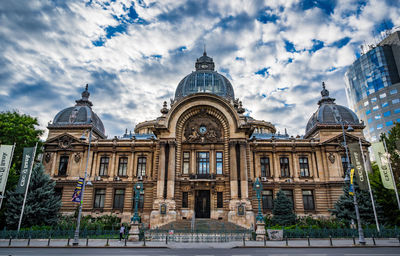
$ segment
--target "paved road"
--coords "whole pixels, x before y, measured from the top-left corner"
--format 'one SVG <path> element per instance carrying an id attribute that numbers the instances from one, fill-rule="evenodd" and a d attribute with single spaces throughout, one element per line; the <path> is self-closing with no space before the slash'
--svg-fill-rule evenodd
<path id="1" fill-rule="evenodd" d="M 381 256 L 385 255 L 390 256 L 400 255 L 400 248 L 265 248 L 255 248 L 219 249 L 162 249 L 153 249 L 129 248 L 126 249 L 120 248 L 51 248 L 0 248 L 0 256 L 7 255 L 5 256 L 40 255 L 42 256 L 51 255 L 61 256 L 66 255 L 94 255 L 98 256 L 107 255 L 130 256 L 149 256 L 153 255 L 162 256 L 179 256 L 183 255 L 202 256 L 286 256 L 294 255 L 299 256 L 362 256 L 366 255 Z"/>

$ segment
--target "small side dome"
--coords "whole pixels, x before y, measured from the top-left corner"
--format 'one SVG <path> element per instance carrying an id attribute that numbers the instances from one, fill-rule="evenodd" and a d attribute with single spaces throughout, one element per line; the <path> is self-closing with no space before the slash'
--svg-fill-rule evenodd
<path id="1" fill-rule="evenodd" d="M 94 129 L 96 129 L 98 133 L 99 131 L 101 136 L 105 138 L 105 131 L 104 126 L 100 118 L 93 111 L 91 107 L 93 106 L 92 102 L 89 99 L 90 94 L 88 90 L 88 85 L 86 85 L 85 91 L 82 92 L 82 97 L 80 100 L 76 100 L 76 105 L 73 107 L 69 107 L 60 111 L 55 117 L 52 124 L 48 126 L 51 127 L 73 126 L 88 125 L 92 124 Z"/>
<path id="2" fill-rule="evenodd" d="M 341 105 L 337 105 L 334 98 L 329 98 L 329 91 L 325 88 L 325 84 L 323 81 L 322 85 L 323 89 L 321 92 L 322 99 L 318 102 L 319 107 L 309 120 L 307 124 L 305 134 L 307 135 L 317 124 L 328 125 L 339 125 L 343 122 L 344 124 L 357 125 L 361 125 L 359 120 L 357 116 L 353 111 L 346 107 Z"/>
<path id="3" fill-rule="evenodd" d="M 175 100 L 179 100 L 179 99 L 192 94 L 199 93 L 209 93 L 217 95 L 226 98 L 230 100 L 234 100 L 234 91 L 232 86 L 228 79 L 224 76 L 215 71 L 215 65 L 212 58 L 208 56 L 204 50 L 203 56 L 197 59 L 195 66 L 196 70 L 181 80 L 176 90 L 175 95 Z"/>

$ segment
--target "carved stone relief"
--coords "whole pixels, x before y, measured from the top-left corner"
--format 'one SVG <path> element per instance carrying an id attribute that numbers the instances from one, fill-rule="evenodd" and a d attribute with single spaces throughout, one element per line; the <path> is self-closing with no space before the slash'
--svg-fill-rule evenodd
<path id="1" fill-rule="evenodd" d="M 186 123 L 184 131 L 184 137 L 183 142 L 198 143 L 214 143 L 222 141 L 222 126 L 218 120 L 214 117 L 204 112 L 190 118 Z"/>
<path id="2" fill-rule="evenodd" d="M 74 158 L 75 162 L 77 163 L 81 160 L 81 156 L 79 151 L 78 153 L 75 153 Z"/>
<path id="3" fill-rule="evenodd" d="M 335 155 L 334 154 L 330 152 L 328 156 L 329 161 L 333 164 L 335 163 Z"/>
<path id="4" fill-rule="evenodd" d="M 60 148 L 66 149 L 71 147 L 72 140 L 71 138 L 67 136 L 62 136 L 64 137 L 59 138 L 58 144 Z"/>
<path id="5" fill-rule="evenodd" d="M 46 153 L 44 157 L 46 163 L 49 163 L 51 159 L 51 153 Z"/>

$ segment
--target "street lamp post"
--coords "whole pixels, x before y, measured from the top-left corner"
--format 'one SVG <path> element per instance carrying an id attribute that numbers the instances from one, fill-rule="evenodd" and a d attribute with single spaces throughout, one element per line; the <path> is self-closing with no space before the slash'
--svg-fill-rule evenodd
<path id="1" fill-rule="evenodd" d="M 88 150 L 88 152 L 86 162 L 85 172 L 84 177 L 81 195 L 81 199 L 79 207 L 76 229 L 74 234 L 74 238 L 73 245 L 75 246 L 79 245 L 79 238 L 80 224 L 82 212 L 82 206 L 84 195 L 85 188 L 87 176 L 88 165 L 90 154 L 91 143 L 92 135 L 92 124 L 90 119 L 89 141 Z M 85 139 L 86 141 L 85 133 L 83 133 L 81 138 L 80 139 L 84 141 Z"/>
<path id="2" fill-rule="evenodd" d="M 256 180 L 254 184 L 254 190 L 256 191 L 256 195 L 258 200 L 258 212 L 256 217 L 256 221 L 259 222 L 264 222 L 264 220 L 263 216 L 261 212 L 261 197 L 262 185 L 258 178 L 256 178 Z"/>
<path id="3" fill-rule="evenodd" d="M 138 223 L 140 220 L 140 218 L 138 212 L 138 206 L 140 198 L 140 194 L 143 190 L 143 184 L 141 182 L 137 182 L 139 183 L 136 183 L 134 188 L 135 192 L 135 202 L 134 211 L 134 215 L 132 219 L 132 220 L 134 223 Z"/>
<path id="4" fill-rule="evenodd" d="M 366 243 L 364 236 L 363 228 L 362 228 L 361 224 L 361 220 L 360 216 L 359 211 L 356 194 L 354 190 L 353 197 L 353 201 L 355 209 L 357 221 L 359 237 L 359 242 L 361 245 L 365 245 Z M 340 122 L 343 134 L 344 144 L 346 154 L 347 168 L 346 172 L 346 176 L 345 180 L 348 180 L 350 172 L 350 166 L 349 155 L 347 146 L 343 120 L 340 117 Z M 349 131 L 353 131 L 353 128 L 349 125 L 347 129 Z"/>

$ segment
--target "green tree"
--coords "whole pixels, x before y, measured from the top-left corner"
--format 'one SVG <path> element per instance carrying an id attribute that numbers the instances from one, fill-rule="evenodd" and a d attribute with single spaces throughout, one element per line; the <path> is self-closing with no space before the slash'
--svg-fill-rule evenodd
<path id="1" fill-rule="evenodd" d="M 396 123 L 394 127 L 388 132 L 388 136 L 386 133 L 382 133 L 381 136 L 381 140 L 385 140 L 388 151 L 389 152 L 391 157 L 390 158 L 394 176 L 395 176 L 396 183 L 398 183 L 400 175 L 400 156 L 399 152 L 400 148 L 400 123 Z"/>
<path id="2" fill-rule="evenodd" d="M 335 204 L 334 209 L 330 209 L 331 214 L 335 216 L 339 220 L 349 225 L 353 219 L 356 224 L 356 217 L 354 205 L 354 201 L 353 196 L 349 194 L 349 183 L 345 182 L 347 183 L 343 186 L 343 193 Z M 354 180 L 354 185 L 356 193 L 357 201 L 362 225 L 372 225 L 376 224 L 370 195 L 368 190 L 361 190 L 359 189 L 355 179 Z M 382 217 L 382 207 L 378 204 L 375 198 L 375 204 L 380 225 L 384 220 Z"/>
<path id="3" fill-rule="evenodd" d="M 271 220 L 271 224 L 274 225 L 287 226 L 295 224 L 296 220 L 296 215 L 294 214 L 292 202 L 290 200 L 281 189 L 277 194 L 275 200 L 274 198 L 274 202 L 273 211 L 272 209 L 273 216 Z"/>
<path id="4" fill-rule="evenodd" d="M 36 225 L 53 225 L 57 223 L 59 215 L 59 210 L 61 206 L 61 201 L 59 196 L 55 195 L 54 186 L 55 188 L 55 182 L 50 179 L 49 175 L 44 173 L 44 168 L 42 164 L 36 164 L 32 170 L 31 179 L 29 186 L 22 223 L 21 227 L 30 227 Z M 17 192 L 15 187 L 13 190 L 7 193 L 9 200 L 8 200 L 5 214 L 8 228 L 16 228 L 18 224 L 23 202 L 24 194 L 25 193 Z"/>
<path id="5" fill-rule="evenodd" d="M 381 178 L 379 168 L 377 164 L 373 162 L 372 167 L 372 173 L 369 174 L 371 186 L 373 191 L 374 197 L 376 201 L 382 208 L 383 224 L 392 226 L 395 225 L 400 226 L 400 212 L 398 207 L 396 198 L 394 190 L 391 190 L 384 188 Z"/>

